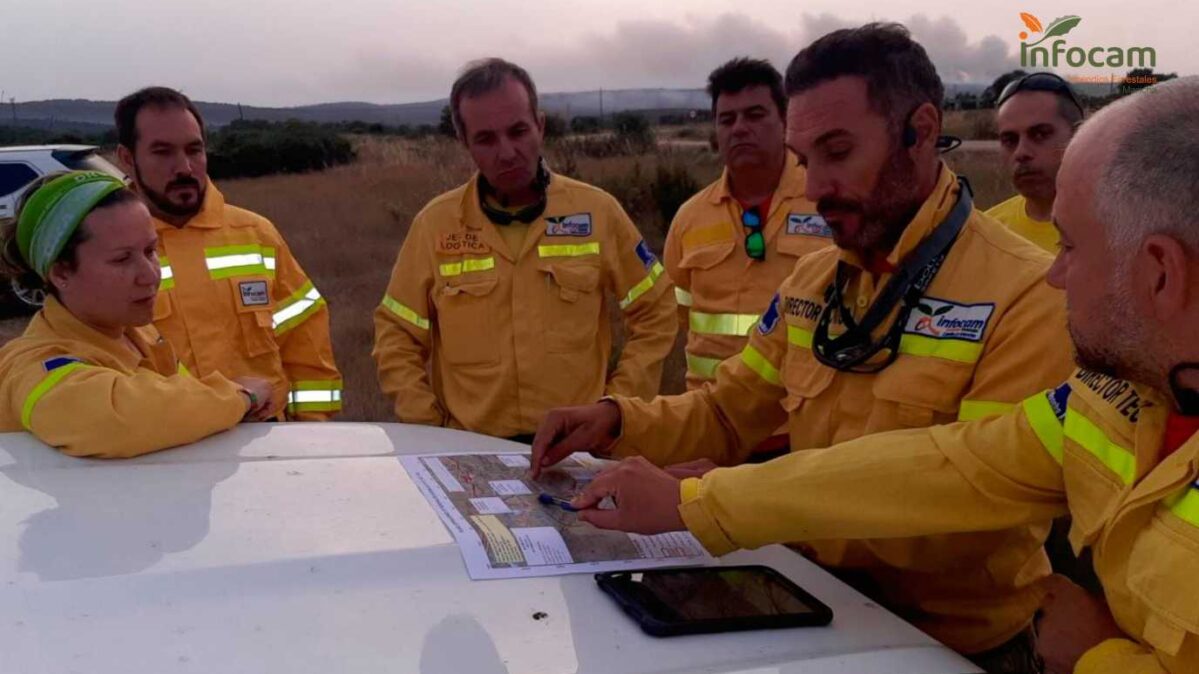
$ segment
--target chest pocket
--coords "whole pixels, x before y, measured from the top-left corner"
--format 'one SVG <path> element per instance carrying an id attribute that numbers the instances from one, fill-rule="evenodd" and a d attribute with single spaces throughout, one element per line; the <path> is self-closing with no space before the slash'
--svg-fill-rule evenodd
<path id="1" fill-rule="evenodd" d="M 443 280 L 436 299 L 438 335 L 441 343 L 440 355 L 447 363 L 459 365 L 488 365 L 497 363 L 499 359 L 499 345 L 488 333 L 494 327 L 496 294 L 499 278 L 494 274 L 465 274 Z"/>
<path id="2" fill-rule="evenodd" d="M 685 269 L 702 270 L 710 269 L 730 257 L 736 247 L 736 241 L 730 238 L 729 240 L 705 245 L 686 250 L 682 254 L 678 266 Z"/>
<path id="3" fill-rule="evenodd" d="M 974 365 L 940 359 L 901 355 L 897 361 L 876 376 L 870 390 L 877 402 L 867 426 L 867 433 L 903 428 L 920 428 L 956 421 L 962 399 L 973 377 Z"/>
<path id="4" fill-rule="evenodd" d="M 820 364 L 808 348 L 789 343 L 783 362 L 782 378 L 786 393 L 782 405 L 791 417 L 802 412 L 803 404 L 820 396 L 829 388 L 836 374 L 836 370 Z M 777 329 L 786 331 L 789 326 L 781 321 Z"/>
<path id="5" fill-rule="evenodd" d="M 275 339 L 273 318 L 274 302 L 272 298 L 271 282 L 264 276 L 232 278 L 228 280 L 238 321 L 245 353 L 252 358 L 278 351 L 278 345 Z"/>
<path id="6" fill-rule="evenodd" d="M 736 299 L 739 284 L 732 282 L 728 276 L 714 273 L 694 273 L 710 271 L 732 257 L 738 243 L 731 239 L 685 250 L 681 256 L 678 265 L 680 269 L 690 272 L 691 282 L 689 289 L 694 298 L 702 298 L 714 306 L 725 306 Z"/>
<path id="7" fill-rule="evenodd" d="M 1148 610 L 1142 636 L 1145 641 L 1169 656 L 1179 656 L 1187 634 L 1191 634 L 1189 649 L 1199 650 L 1194 642 L 1199 631 L 1199 585 L 1195 582 L 1194 571 L 1199 565 L 1199 528 L 1160 507 L 1147 525 L 1143 527 L 1134 542 L 1128 562 L 1128 585 L 1131 592 Z M 1196 653 L 1190 653 L 1183 661 L 1193 658 Z"/>
<path id="8" fill-rule="evenodd" d="M 563 260 L 543 260 L 537 267 L 543 273 L 546 290 L 542 300 L 545 308 L 546 348 L 552 352 L 571 352 L 587 348 L 596 341 L 596 331 L 599 324 L 603 297 L 600 290 L 601 270 L 599 256 L 588 256 L 579 259 Z"/>
<path id="9" fill-rule="evenodd" d="M 832 239 L 820 236 L 799 234 L 787 234 L 785 230 L 778 232 L 775 246 L 779 253 L 798 258 L 821 249 L 832 244 Z"/>

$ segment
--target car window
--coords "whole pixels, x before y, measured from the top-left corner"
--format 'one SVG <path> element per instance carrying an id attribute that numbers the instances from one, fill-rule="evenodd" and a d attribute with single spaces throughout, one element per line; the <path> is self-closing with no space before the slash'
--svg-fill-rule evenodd
<path id="1" fill-rule="evenodd" d="M 11 162 L 7 163 L 0 162 L 0 197 L 5 197 L 17 192 L 40 175 L 28 164 Z"/>

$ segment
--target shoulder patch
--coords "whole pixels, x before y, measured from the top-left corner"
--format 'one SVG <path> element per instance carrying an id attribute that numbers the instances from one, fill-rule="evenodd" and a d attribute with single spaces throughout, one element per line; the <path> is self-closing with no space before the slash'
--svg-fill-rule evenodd
<path id="1" fill-rule="evenodd" d="M 436 252 L 440 254 L 453 255 L 459 255 L 467 253 L 486 253 L 490 251 L 490 247 L 483 241 L 477 232 L 465 230 L 440 234 L 437 239 L 436 246 Z"/>
<path id="2" fill-rule="evenodd" d="M 981 342 L 995 308 L 991 303 L 969 305 L 949 302 L 928 297 L 923 297 L 909 317 L 903 332 L 938 339 L 948 339 Z"/>
<path id="3" fill-rule="evenodd" d="M 546 217 L 546 236 L 565 236 L 586 237 L 593 233 L 591 213 L 580 213 L 562 216 Z"/>
<path id="4" fill-rule="evenodd" d="M 787 221 L 786 234 L 791 235 L 805 235 L 830 238 L 834 235 L 831 229 L 820 215 L 812 213 L 789 213 Z"/>
<path id="5" fill-rule="evenodd" d="M 763 336 L 768 335 L 775 329 L 779 321 L 781 315 L 780 310 L 780 296 L 777 292 L 773 297 L 768 309 L 764 312 L 759 321 L 758 328 L 758 332 Z"/>
<path id="6" fill-rule="evenodd" d="M 1046 392 L 1046 396 L 1053 411 L 1058 420 L 1064 422 L 1069 398 L 1071 394 L 1072 390 L 1068 382 L 1065 382 L 1055 389 Z"/>
<path id="7" fill-rule="evenodd" d="M 635 250 L 637 255 L 645 267 L 649 269 L 659 261 L 643 239 L 637 245 Z"/>
<path id="8" fill-rule="evenodd" d="M 60 356 L 44 360 L 43 365 L 46 372 L 50 372 L 73 363 L 79 363 L 83 362 L 81 359 L 68 356 Z"/>

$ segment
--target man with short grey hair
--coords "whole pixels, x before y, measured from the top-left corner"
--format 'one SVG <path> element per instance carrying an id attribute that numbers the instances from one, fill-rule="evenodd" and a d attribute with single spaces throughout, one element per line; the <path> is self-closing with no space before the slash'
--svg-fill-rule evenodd
<path id="1" fill-rule="evenodd" d="M 400 252 L 387 293 L 375 314 L 376 338 L 374 352 L 383 389 L 393 400 L 400 421 L 461 428 L 500 437 L 529 440 L 548 408 L 589 402 L 609 393 L 651 398 L 659 388 L 664 359 L 673 344 L 677 330 L 676 303 L 664 270 L 617 200 L 599 189 L 552 172 L 541 157 L 545 118 L 538 108 L 536 86 L 524 68 L 494 57 L 470 64 L 451 88 L 451 110 L 457 134 L 479 170 L 468 183 L 432 200 L 416 217 Z M 608 296 L 620 307 L 626 337 L 613 371 L 608 369 L 613 350 Z"/>

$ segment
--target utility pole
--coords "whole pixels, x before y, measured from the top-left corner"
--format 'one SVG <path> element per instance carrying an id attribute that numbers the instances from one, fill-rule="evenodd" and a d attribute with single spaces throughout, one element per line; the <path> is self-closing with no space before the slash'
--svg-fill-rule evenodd
<path id="1" fill-rule="evenodd" d="M 237 105 L 239 116 L 239 120 L 244 121 L 244 114 L 243 110 L 242 105 L 239 101 Z"/>
<path id="2" fill-rule="evenodd" d="M 599 90 L 599 117 L 600 125 L 602 126 L 604 115 L 603 92 L 602 86 Z"/>

